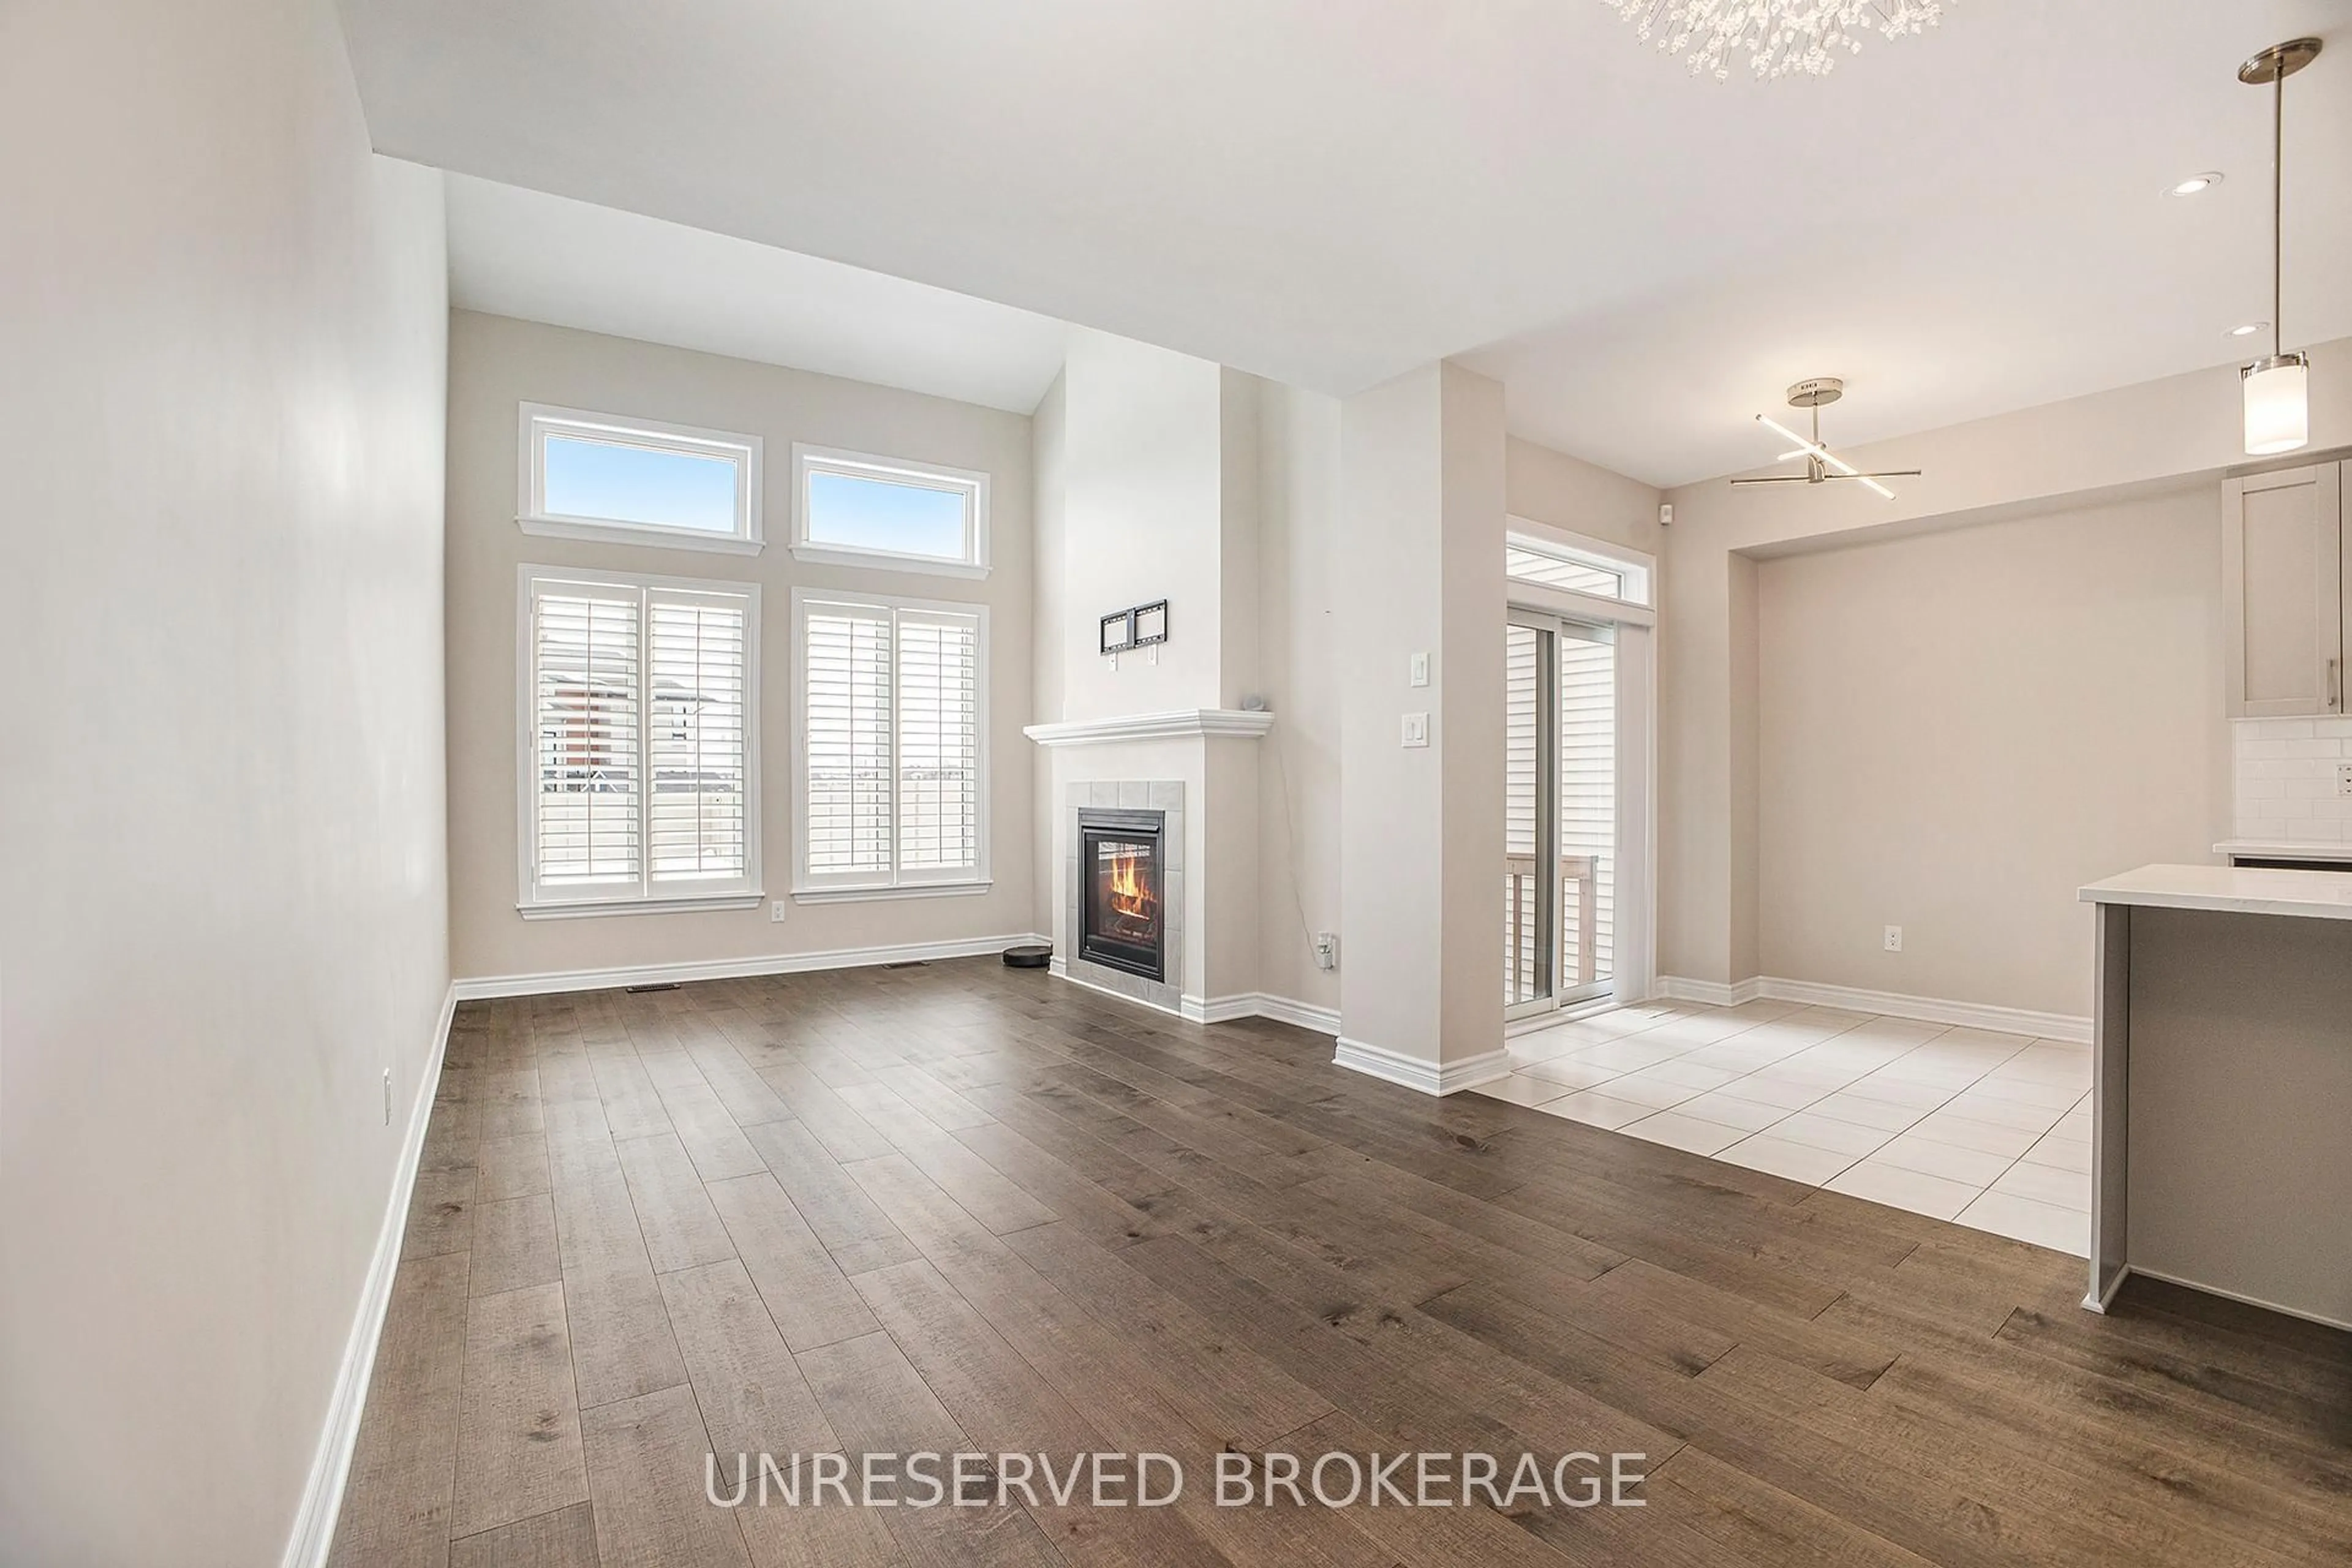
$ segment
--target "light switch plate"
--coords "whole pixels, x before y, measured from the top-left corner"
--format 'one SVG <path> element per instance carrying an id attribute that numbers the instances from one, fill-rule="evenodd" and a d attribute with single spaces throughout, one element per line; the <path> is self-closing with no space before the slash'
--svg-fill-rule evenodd
<path id="1" fill-rule="evenodd" d="M 1415 688 L 1426 688 L 1430 682 L 1430 656 L 1426 651 L 1412 653 L 1410 658 L 1409 668 L 1409 685 Z"/>
<path id="2" fill-rule="evenodd" d="M 1888 925 L 1884 928 L 1884 951 L 1890 952 L 1899 952 L 1903 951 L 1903 929 L 1898 925 Z"/>
<path id="3" fill-rule="evenodd" d="M 2337 793 L 2339 796 L 2352 797 L 2352 763 L 2340 763 L 2337 768 Z"/>
<path id="4" fill-rule="evenodd" d="M 1429 714 L 1425 712 L 1405 713 L 1402 718 L 1402 745 L 1409 748 L 1426 748 L 1429 744 Z"/>

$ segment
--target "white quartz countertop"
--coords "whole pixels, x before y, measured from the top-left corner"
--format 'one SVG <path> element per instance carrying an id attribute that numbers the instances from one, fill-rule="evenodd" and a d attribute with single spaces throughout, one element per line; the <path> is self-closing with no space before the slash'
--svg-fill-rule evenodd
<path id="1" fill-rule="evenodd" d="M 2352 878 L 2334 871 L 2158 864 L 2147 866 L 2079 889 L 2078 900 L 2085 902 L 2347 920 L 2352 920 Z"/>
<path id="2" fill-rule="evenodd" d="M 2341 841 L 2268 841 L 2250 839 L 2229 839 L 2213 845 L 2214 852 L 2221 855 L 2315 861 L 2352 862 L 2352 843 Z"/>

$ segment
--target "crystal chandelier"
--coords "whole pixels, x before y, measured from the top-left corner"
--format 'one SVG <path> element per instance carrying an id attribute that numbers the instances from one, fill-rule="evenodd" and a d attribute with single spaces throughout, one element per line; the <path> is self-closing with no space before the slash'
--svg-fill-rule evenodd
<path id="1" fill-rule="evenodd" d="M 1719 81 L 1729 76 L 1729 57 L 1745 49 L 1751 72 L 1759 79 L 1776 79 L 1792 73 L 1824 74 L 1832 68 L 1838 53 L 1859 53 L 1864 34 L 1874 29 L 1889 39 L 1936 26 L 1941 18 L 1942 0 L 1603 0 L 1636 24 L 1637 37 L 1646 41 L 1655 37 L 1659 49 L 1682 56 L 1693 75 L 1707 72 Z"/>

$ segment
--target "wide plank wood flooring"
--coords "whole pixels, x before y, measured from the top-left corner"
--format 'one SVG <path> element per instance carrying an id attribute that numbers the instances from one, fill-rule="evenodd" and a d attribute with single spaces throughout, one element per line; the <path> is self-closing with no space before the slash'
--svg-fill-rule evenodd
<path id="1" fill-rule="evenodd" d="M 2137 1280 L 2105 1319 L 2079 1310 L 2080 1260 L 1470 1095 L 1437 1101 L 1333 1068 L 1328 1038 L 1264 1022 L 1192 1026 L 990 959 L 463 1005 L 451 1038 L 331 1559 L 336 1566 L 1002 1563 L 2255 1564 L 2352 1562 L 2352 1337 Z M 1052 1503 L 916 1510 L 710 1506 L 705 1454 L 916 1451 L 1164 1451 L 1187 1468 L 1185 1500 L 1154 1510 Z M 1213 1507 L 1216 1453 L 1643 1452 L 1641 1509 Z"/>

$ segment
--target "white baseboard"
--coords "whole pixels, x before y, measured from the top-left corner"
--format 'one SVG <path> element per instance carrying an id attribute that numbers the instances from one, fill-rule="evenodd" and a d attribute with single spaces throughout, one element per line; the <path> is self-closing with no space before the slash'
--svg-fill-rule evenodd
<path id="1" fill-rule="evenodd" d="M 1325 1035 L 1336 1037 L 1339 1034 L 1340 1019 L 1339 1009 L 1258 992 L 1250 997 L 1253 1015 Z"/>
<path id="2" fill-rule="evenodd" d="M 1339 1011 L 1264 993 L 1243 993 L 1210 998 L 1196 1007 L 1192 998 L 1185 1000 L 1185 1016 L 1196 1022 L 1213 1024 L 1255 1017 L 1264 1017 L 1333 1037 L 1339 1033 Z"/>
<path id="3" fill-rule="evenodd" d="M 1444 1065 L 1340 1036 L 1336 1042 L 1334 1064 L 1426 1094 L 1442 1097 L 1507 1076 L 1513 1068 L 1507 1052 L 1499 1049 Z"/>
<path id="4" fill-rule="evenodd" d="M 1255 1016 L 1253 999 L 1244 994 L 1208 998 L 1187 995 L 1181 997 L 1181 1016 L 1189 1021 L 1202 1024 L 1223 1023 Z"/>
<path id="5" fill-rule="evenodd" d="M 1918 1021 L 2087 1044 L 2092 1037 L 2092 1021 L 2087 1016 L 2023 1009 L 1767 976 L 1750 977 L 1729 985 L 1676 976 L 1660 976 L 1656 994 L 1668 999 L 1726 1006 L 1762 998 L 1894 1016 Z"/>
<path id="6" fill-rule="evenodd" d="M 1096 994 L 1200 1024 L 1216 1024 L 1255 1017 L 1265 1017 L 1334 1037 L 1339 1033 L 1339 1011 L 1264 993 L 1244 993 L 1206 998 L 1187 994 L 1181 996 L 1179 1008 L 1171 1010 L 1159 1004 L 1108 989 L 1070 973 L 1066 960 L 1057 953 L 1049 962 L 1049 973 Z"/>
<path id="7" fill-rule="evenodd" d="M 458 995 L 454 983 L 445 995 L 397 1164 L 376 1247 L 331 1397 L 326 1422 L 282 1561 L 284 1568 L 322 1568 L 331 1549 L 404 1236 L 404 1226 Z"/>
<path id="8" fill-rule="evenodd" d="M 1727 984 L 1672 975 L 1660 975 L 1655 982 L 1654 994 L 1660 998 L 1717 1006 L 1737 1005 L 1759 998 L 1761 981 L 1754 976 L 1733 984 Z"/>
<path id="9" fill-rule="evenodd" d="M 2127 1265 L 2118 1268 L 2115 1276 L 2102 1291 L 2096 1289 L 2087 1294 L 2081 1304 L 2084 1310 L 2105 1315 L 2108 1310 L 2115 1297 L 2133 1271 Z"/>
<path id="10" fill-rule="evenodd" d="M 607 969 L 469 978 L 455 983 L 458 1000 L 474 1000 L 811 972 L 894 963 L 992 955 L 1014 944 L 1045 942 L 1046 939 L 1028 932 L 947 941 Z"/>

